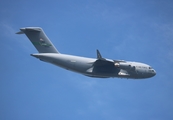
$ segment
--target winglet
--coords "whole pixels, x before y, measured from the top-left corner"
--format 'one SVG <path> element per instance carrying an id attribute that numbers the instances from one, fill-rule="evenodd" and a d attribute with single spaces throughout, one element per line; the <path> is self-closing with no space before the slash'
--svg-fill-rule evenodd
<path id="1" fill-rule="evenodd" d="M 102 57 L 98 49 L 97 50 L 97 59 L 102 59 Z"/>

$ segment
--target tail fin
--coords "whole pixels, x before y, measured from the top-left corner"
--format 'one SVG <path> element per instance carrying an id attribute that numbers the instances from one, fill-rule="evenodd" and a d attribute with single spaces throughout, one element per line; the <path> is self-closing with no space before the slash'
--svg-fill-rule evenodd
<path id="1" fill-rule="evenodd" d="M 57 50 L 46 35 L 42 29 L 43 28 L 35 27 L 25 27 L 27 28 L 23 28 L 19 29 L 22 30 L 16 33 L 17 34 L 25 34 L 30 40 L 35 47 L 38 51 L 40 53 L 60 53 Z"/>

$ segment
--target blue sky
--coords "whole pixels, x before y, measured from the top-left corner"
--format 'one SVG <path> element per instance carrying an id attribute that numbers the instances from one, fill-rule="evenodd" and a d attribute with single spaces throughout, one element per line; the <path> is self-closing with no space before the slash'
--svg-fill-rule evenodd
<path id="1" fill-rule="evenodd" d="M 1 1 L 0 8 L 0 39 L 1 43 L 0 52 L 1 56 L 0 63 L 0 120 L 36 120 L 40 119 L 45 120 L 70 120 L 68 119 L 82 120 L 96 119 L 105 120 L 173 120 L 173 76 L 172 72 L 173 62 L 173 0 L 145 0 L 141 1 L 135 0 L 93 0 L 89 1 L 77 0 L 70 1 L 70 0 L 45 1 L 37 0 L 19 0 L 15 1 L 9 0 Z M 137 61 L 146 63 L 150 65 L 157 71 L 157 75 L 152 78 L 143 80 L 121 79 L 117 78 L 101 79 L 91 78 L 75 73 L 63 69 L 40 61 L 30 56 L 33 53 L 37 53 L 37 51 L 25 35 L 16 35 L 15 33 L 19 31 L 19 28 L 34 26 L 42 27 L 47 35 L 51 40 L 58 50 L 62 53 L 95 58 L 96 56 L 96 49 L 99 49 L 103 57 L 113 59 L 122 59 L 132 61 Z"/>

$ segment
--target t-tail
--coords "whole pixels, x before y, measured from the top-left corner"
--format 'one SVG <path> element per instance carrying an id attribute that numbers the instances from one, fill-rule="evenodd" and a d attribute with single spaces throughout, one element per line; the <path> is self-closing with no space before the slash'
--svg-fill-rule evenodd
<path id="1" fill-rule="evenodd" d="M 23 28 L 19 29 L 22 30 L 16 33 L 17 34 L 24 34 L 28 37 L 31 42 L 35 47 L 38 51 L 40 53 L 59 53 L 55 47 L 51 42 L 42 29 L 43 28 L 37 27 L 25 27 L 27 28 Z"/>

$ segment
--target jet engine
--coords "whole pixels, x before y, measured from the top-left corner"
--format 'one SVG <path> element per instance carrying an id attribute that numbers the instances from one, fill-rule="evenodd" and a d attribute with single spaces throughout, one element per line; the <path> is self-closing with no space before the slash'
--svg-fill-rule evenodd
<path id="1" fill-rule="evenodd" d="M 128 69 L 135 69 L 135 66 L 130 65 L 132 64 L 121 62 L 116 63 L 114 64 L 116 68 L 117 66 L 118 68 L 127 70 Z"/>

